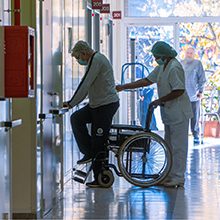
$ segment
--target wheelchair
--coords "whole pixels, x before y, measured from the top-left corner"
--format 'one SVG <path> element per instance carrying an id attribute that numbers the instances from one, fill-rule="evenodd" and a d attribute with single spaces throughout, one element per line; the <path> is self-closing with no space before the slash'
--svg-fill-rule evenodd
<path id="1" fill-rule="evenodd" d="M 150 105 L 148 109 L 145 128 L 139 126 L 133 125 L 113 124 L 111 127 L 109 137 L 107 143 L 107 152 L 99 152 L 107 154 L 106 155 L 105 159 L 102 159 L 102 170 L 99 174 L 98 179 L 100 186 L 107 188 L 113 184 L 114 180 L 114 176 L 112 170 L 120 177 L 124 177 L 127 181 L 136 186 L 141 187 L 148 187 L 159 184 L 168 174 L 172 165 L 172 157 L 169 145 L 158 134 L 154 133 L 150 130 L 150 123 L 155 106 Z M 87 172 L 75 168 L 75 174 L 73 179 L 84 184 L 92 168 L 92 162 Z M 109 163 L 109 156 L 108 156 L 111 151 L 116 158 L 117 164 Z"/>

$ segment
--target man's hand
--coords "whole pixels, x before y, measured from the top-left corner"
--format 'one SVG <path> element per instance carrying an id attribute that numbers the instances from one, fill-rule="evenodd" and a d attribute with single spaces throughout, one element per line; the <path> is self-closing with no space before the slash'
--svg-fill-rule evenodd
<path id="1" fill-rule="evenodd" d="M 66 108 L 70 108 L 68 109 L 72 108 L 69 104 L 68 102 L 63 102 L 63 107 Z"/>
<path id="2" fill-rule="evenodd" d="M 200 100 L 202 97 L 202 93 L 200 92 L 198 92 L 197 96 Z"/>
<path id="3" fill-rule="evenodd" d="M 123 85 L 116 85 L 116 87 L 115 87 L 118 93 L 119 92 L 124 90 Z"/>

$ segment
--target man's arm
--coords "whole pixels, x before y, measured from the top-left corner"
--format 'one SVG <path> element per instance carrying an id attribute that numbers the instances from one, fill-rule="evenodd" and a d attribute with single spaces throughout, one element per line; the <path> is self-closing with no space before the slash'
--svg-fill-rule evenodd
<path id="1" fill-rule="evenodd" d="M 75 93 L 71 99 L 71 100 L 67 102 L 68 106 L 73 108 L 73 107 L 77 105 L 85 99 L 88 93 L 89 88 L 92 84 L 96 78 L 99 73 L 99 66 L 100 64 L 96 61 L 98 60 L 93 59 L 90 67 L 85 74 L 85 75 L 79 85 Z"/>

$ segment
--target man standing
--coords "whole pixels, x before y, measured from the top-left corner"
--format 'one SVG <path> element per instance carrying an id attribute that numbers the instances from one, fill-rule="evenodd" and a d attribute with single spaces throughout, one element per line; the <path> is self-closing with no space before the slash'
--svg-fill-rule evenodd
<path id="1" fill-rule="evenodd" d="M 186 86 L 186 90 L 190 99 L 192 107 L 193 113 L 193 118 L 191 118 L 191 131 L 193 135 L 194 139 L 194 144 L 198 144 L 200 143 L 199 136 L 199 127 L 200 107 L 200 100 L 204 89 L 204 85 L 206 81 L 205 74 L 201 61 L 195 59 L 195 49 L 191 47 L 189 47 L 186 51 L 185 55 L 185 59 L 182 61 L 182 65 L 184 69 L 185 74 Z"/>

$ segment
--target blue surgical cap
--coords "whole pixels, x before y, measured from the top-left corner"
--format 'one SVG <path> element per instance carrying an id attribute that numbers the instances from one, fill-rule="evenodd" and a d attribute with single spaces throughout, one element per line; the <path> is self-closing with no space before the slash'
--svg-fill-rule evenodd
<path id="1" fill-rule="evenodd" d="M 173 58 L 177 56 L 177 53 L 174 48 L 170 46 L 170 45 L 163 41 L 159 41 L 155 43 L 152 48 L 151 51 L 152 52 L 154 56 L 159 57 L 171 57 Z"/>

